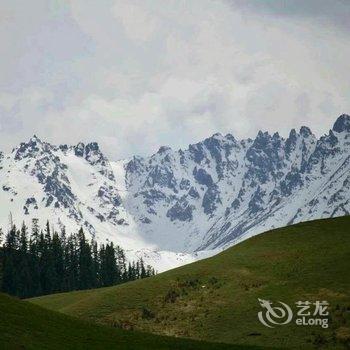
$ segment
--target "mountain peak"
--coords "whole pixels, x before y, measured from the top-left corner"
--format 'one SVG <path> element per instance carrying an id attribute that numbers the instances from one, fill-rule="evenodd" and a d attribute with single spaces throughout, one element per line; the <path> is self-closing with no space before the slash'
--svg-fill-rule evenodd
<path id="1" fill-rule="evenodd" d="M 30 141 L 41 142 L 40 138 L 35 134 L 30 138 Z"/>
<path id="2" fill-rule="evenodd" d="M 204 142 L 205 144 L 219 141 L 220 142 L 224 140 L 224 136 L 220 133 L 218 132 L 214 134 L 204 140 Z"/>
<path id="3" fill-rule="evenodd" d="M 41 150 L 43 150 L 43 146 L 44 146 L 43 142 L 34 134 L 28 141 L 29 142 L 22 142 L 18 147 L 14 148 L 12 152 L 15 152 L 15 159 L 18 160 L 24 158 L 30 157 L 32 156 Z"/>
<path id="4" fill-rule="evenodd" d="M 225 135 L 225 139 L 229 140 L 233 142 L 236 142 L 236 140 L 234 136 L 231 134 L 229 133 Z"/>
<path id="5" fill-rule="evenodd" d="M 279 133 L 277 132 L 276 131 L 273 135 L 273 139 L 279 139 L 280 137 Z"/>
<path id="6" fill-rule="evenodd" d="M 295 129 L 293 129 L 295 128 L 291 129 L 289 134 L 288 139 L 295 142 L 297 138 L 297 134 Z"/>
<path id="7" fill-rule="evenodd" d="M 341 114 L 343 115 L 340 115 L 334 124 L 333 129 L 333 131 L 338 132 L 338 133 L 341 132 L 345 131 L 350 132 L 350 116 L 346 114 Z"/>
<path id="8" fill-rule="evenodd" d="M 214 134 L 213 133 L 212 138 L 222 139 L 223 137 L 224 136 L 220 133 L 218 132 Z"/>
<path id="9" fill-rule="evenodd" d="M 101 151 L 98 143 L 96 142 L 90 142 L 86 144 L 85 147 L 87 153 L 95 152 L 96 153 L 100 153 Z"/>
<path id="10" fill-rule="evenodd" d="M 300 129 L 299 133 L 304 137 L 308 137 L 308 136 L 312 135 L 311 129 L 305 126 L 302 126 Z"/>
<path id="11" fill-rule="evenodd" d="M 262 132 L 264 131 L 259 130 L 255 139 L 255 142 L 260 142 L 264 140 L 265 141 L 269 140 L 271 137 L 271 136 L 268 131 Z"/>
<path id="12" fill-rule="evenodd" d="M 164 152 L 171 151 L 171 147 L 167 146 L 161 146 L 157 152 L 159 154 L 166 153 Z"/>
<path id="13" fill-rule="evenodd" d="M 35 134 L 27 141 L 29 142 L 25 142 L 23 143 L 29 145 L 34 144 L 41 144 L 43 143 L 41 139 Z"/>

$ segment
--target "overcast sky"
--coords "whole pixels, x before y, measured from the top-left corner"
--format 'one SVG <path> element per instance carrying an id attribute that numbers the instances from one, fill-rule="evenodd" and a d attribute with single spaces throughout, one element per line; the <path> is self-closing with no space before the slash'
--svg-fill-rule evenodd
<path id="1" fill-rule="evenodd" d="M 350 1 L 346 0 L 230 0 L 154 0 L 150 1 L 88 0 L 55 1 L 43 0 L 0 0 L 0 149 L 6 151 L 35 134 L 49 142 L 74 144 L 80 141 L 98 141 L 105 152 L 113 159 L 128 157 L 134 154 L 147 155 L 153 153 L 162 145 L 168 145 L 176 149 L 198 141 L 216 132 L 231 133 L 237 138 L 254 137 L 259 129 L 279 132 L 286 137 L 291 128 L 307 124 L 318 135 L 326 133 L 340 113 L 350 113 Z"/>

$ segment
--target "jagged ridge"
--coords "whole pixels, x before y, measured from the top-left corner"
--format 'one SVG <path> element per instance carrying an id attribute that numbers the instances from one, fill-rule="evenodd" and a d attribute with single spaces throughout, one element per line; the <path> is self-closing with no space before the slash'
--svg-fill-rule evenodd
<path id="1" fill-rule="evenodd" d="M 148 158 L 134 157 L 128 161 L 110 162 L 102 153 L 97 143 L 55 146 L 42 141 L 36 136 L 17 147 L 8 155 L 0 154 L 0 219 L 3 226 L 7 224 L 9 211 L 17 222 L 35 217 L 45 220 L 50 219 L 54 225 L 63 226 L 73 229 L 82 226 L 98 240 L 112 239 L 127 249 L 162 249 L 178 252 L 190 252 L 227 247 L 242 239 L 272 228 L 311 219 L 348 215 L 350 210 L 350 135 L 350 117 L 344 114 L 339 117 L 328 134 L 317 139 L 310 129 L 304 126 L 298 132 L 293 129 L 286 140 L 277 133 L 259 132 L 255 139 L 237 140 L 230 134 L 225 135 L 217 134 L 184 150 L 175 151 L 168 147 L 161 147 L 158 152 Z"/>

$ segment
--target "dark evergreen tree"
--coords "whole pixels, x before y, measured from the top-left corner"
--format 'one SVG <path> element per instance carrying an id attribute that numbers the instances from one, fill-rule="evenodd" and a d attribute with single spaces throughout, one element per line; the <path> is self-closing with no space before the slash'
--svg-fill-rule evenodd
<path id="1" fill-rule="evenodd" d="M 52 280 L 52 291 L 54 292 L 61 291 L 63 287 L 64 267 L 64 254 L 62 244 L 62 242 L 57 232 L 54 232 L 52 238 L 51 245 L 49 248 L 51 251 L 51 258 L 53 262 L 53 274 L 51 278 Z"/>
<path id="2" fill-rule="evenodd" d="M 99 286 L 100 286 L 100 265 L 98 249 L 97 241 L 96 243 L 93 239 L 91 242 L 92 250 L 92 268 L 93 282 L 92 287 L 95 288 Z"/>
<path id="3" fill-rule="evenodd" d="M 1 228 L 0 229 L 0 290 L 2 290 L 3 283 L 3 279 L 4 257 L 4 249 L 2 248 L 1 247 L 3 240 L 3 232 Z"/>
<path id="4" fill-rule="evenodd" d="M 93 269 L 93 263 L 90 245 L 86 239 L 83 229 L 81 228 L 78 233 L 79 249 L 79 263 L 78 272 L 79 270 L 78 287 L 80 289 L 84 289 L 91 288 L 94 282 Z"/>
<path id="5" fill-rule="evenodd" d="M 31 276 L 32 284 L 32 288 L 31 295 L 38 295 L 42 294 L 41 282 L 40 277 L 40 266 L 39 262 L 40 258 L 39 250 L 40 228 L 38 219 L 34 218 L 32 221 L 31 235 L 29 241 L 29 261 Z"/>
<path id="6" fill-rule="evenodd" d="M 30 267 L 30 263 L 28 235 L 27 228 L 24 222 L 23 222 L 20 233 L 19 241 L 18 258 L 18 263 L 17 267 L 18 271 L 18 280 L 17 291 L 18 295 L 26 297 L 30 296 L 34 287 L 32 284 L 32 281 Z"/>
<path id="7" fill-rule="evenodd" d="M 17 265 L 18 259 L 17 254 L 18 256 L 19 240 L 19 234 L 16 229 L 15 225 L 12 225 L 5 238 L 4 251 L 4 256 L 3 279 L 2 287 L 5 292 L 12 295 L 18 295 L 18 287 L 17 289 L 18 284 Z"/>
<path id="8" fill-rule="evenodd" d="M 22 224 L 21 230 L 17 230 L 13 224 L 6 235 L 4 244 L 0 251 L 0 290 L 21 297 L 28 297 L 57 292 L 108 286 L 140 278 L 148 277 L 155 274 L 154 269 L 149 266 L 145 266 L 143 259 L 127 264 L 124 250 L 110 242 L 99 246 L 93 239 L 90 243 L 86 238 L 82 227 L 78 233 L 67 236 L 63 226 L 59 235 L 48 223 L 46 223 L 44 231 L 41 231 L 37 219 L 33 219 L 30 238 L 25 223 Z M 0 230 L 0 239 L 3 237 Z"/>
<path id="9" fill-rule="evenodd" d="M 65 277 L 67 290 L 76 290 L 78 287 L 78 264 L 79 266 L 77 247 L 77 240 L 75 235 L 71 235 L 67 240 L 67 245 L 65 251 Z"/>

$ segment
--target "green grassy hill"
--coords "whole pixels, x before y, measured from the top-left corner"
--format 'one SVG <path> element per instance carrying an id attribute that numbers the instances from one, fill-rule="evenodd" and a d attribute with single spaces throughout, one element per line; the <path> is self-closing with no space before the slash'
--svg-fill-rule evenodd
<path id="1" fill-rule="evenodd" d="M 322 347 L 331 349 L 342 348 L 350 345 L 350 216 L 340 218 L 307 222 L 268 232 L 252 238 L 237 245 L 212 258 L 169 271 L 148 279 L 136 281 L 114 287 L 52 295 L 36 298 L 30 301 L 44 307 L 87 320 L 126 329 L 130 328 L 159 334 L 230 343 L 295 348 Z M 287 303 L 296 311 L 296 301 L 328 301 L 330 305 L 330 326 L 327 330 L 317 326 L 299 326 L 294 323 L 273 328 L 267 328 L 258 321 L 257 315 L 261 308 L 258 302 L 258 298 Z"/>
<path id="2" fill-rule="evenodd" d="M 91 349 L 146 350 L 177 349 L 192 350 L 205 349 L 209 350 L 250 349 L 257 349 L 254 347 L 245 347 L 221 344 L 214 344 L 183 339 L 179 339 L 136 332 L 125 331 L 104 326 L 92 324 L 72 317 L 48 310 L 42 308 L 25 301 L 21 301 L 0 293 L 0 349 L 8 350 L 13 349 L 31 349 L 35 350 L 50 349 L 64 350 L 69 349 L 76 350 L 80 349 L 84 350 Z"/>

